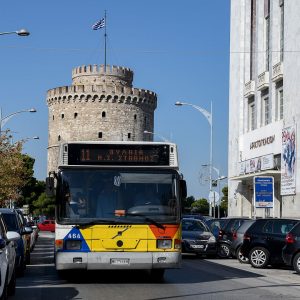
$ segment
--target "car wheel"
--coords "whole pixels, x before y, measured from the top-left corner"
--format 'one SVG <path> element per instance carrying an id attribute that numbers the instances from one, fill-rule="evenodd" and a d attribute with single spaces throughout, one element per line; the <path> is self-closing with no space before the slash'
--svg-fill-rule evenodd
<path id="1" fill-rule="evenodd" d="M 242 255 L 241 250 L 241 246 L 237 249 L 236 254 L 236 256 L 240 263 L 249 263 L 249 259 L 246 257 Z"/>
<path id="2" fill-rule="evenodd" d="M 14 269 L 11 279 L 8 285 L 8 295 L 11 296 L 15 294 L 16 286 L 16 270 Z"/>
<path id="3" fill-rule="evenodd" d="M 218 248 L 218 256 L 221 258 L 228 258 L 230 255 L 230 249 L 228 245 L 224 243 L 221 243 Z"/>
<path id="4" fill-rule="evenodd" d="M 25 261 L 26 265 L 29 265 L 30 263 L 30 252 L 28 252 L 26 253 L 26 257 Z"/>
<path id="5" fill-rule="evenodd" d="M 249 260 L 253 268 L 263 268 L 267 266 L 269 262 L 269 259 L 270 255 L 268 250 L 263 247 L 256 247 L 252 249 L 249 254 Z"/>
<path id="6" fill-rule="evenodd" d="M 297 253 L 293 259 L 293 266 L 295 271 L 300 274 L 300 253 Z"/>

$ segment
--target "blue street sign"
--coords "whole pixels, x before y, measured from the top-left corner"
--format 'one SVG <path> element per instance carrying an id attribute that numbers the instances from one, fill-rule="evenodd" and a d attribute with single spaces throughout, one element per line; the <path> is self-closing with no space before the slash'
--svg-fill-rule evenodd
<path id="1" fill-rule="evenodd" d="M 273 208 L 274 192 L 274 178 L 272 177 L 266 177 L 260 176 L 262 177 L 254 177 L 254 195 L 255 207 L 258 208 Z"/>

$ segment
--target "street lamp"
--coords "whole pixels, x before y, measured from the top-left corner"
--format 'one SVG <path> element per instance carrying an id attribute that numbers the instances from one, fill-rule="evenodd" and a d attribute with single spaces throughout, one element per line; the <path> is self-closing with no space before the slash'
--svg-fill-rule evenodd
<path id="1" fill-rule="evenodd" d="M 36 109 L 34 108 L 23 110 L 18 111 L 10 114 L 6 116 L 2 117 L 2 108 L 0 108 L 0 135 L 2 131 L 2 128 L 6 123 L 9 119 L 16 115 L 20 113 L 26 112 L 35 113 L 36 111 Z"/>
<path id="2" fill-rule="evenodd" d="M 211 104 L 211 108 L 210 112 L 209 112 L 201 107 L 200 107 L 196 105 L 184 102 L 177 101 L 175 104 L 177 106 L 182 106 L 184 105 L 191 106 L 200 112 L 207 120 L 210 125 L 210 162 L 209 167 L 210 165 L 209 172 L 209 186 L 210 192 L 212 189 L 212 176 L 213 158 L 213 138 L 212 140 L 213 134 L 213 124 L 212 105 L 212 101 Z M 211 208 L 209 213 L 210 215 L 211 217 Z"/>
<path id="3" fill-rule="evenodd" d="M 156 135 L 162 140 L 165 142 L 169 142 L 169 140 L 168 140 L 163 136 L 159 134 L 149 131 L 146 130 L 142 133 L 146 134 L 150 134 L 154 136 L 155 135 Z"/>
<path id="4" fill-rule="evenodd" d="M 0 35 L 15 34 L 19 35 L 20 36 L 29 36 L 30 34 L 30 32 L 25 29 L 21 29 L 17 31 L 5 32 L 0 32 Z"/>

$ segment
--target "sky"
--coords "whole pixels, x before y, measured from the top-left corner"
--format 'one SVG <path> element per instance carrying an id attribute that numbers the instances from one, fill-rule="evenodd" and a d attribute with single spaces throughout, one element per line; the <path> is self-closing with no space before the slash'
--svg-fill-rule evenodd
<path id="1" fill-rule="evenodd" d="M 2 111 L 2 117 L 26 109 L 35 108 L 37 113 L 18 113 L 10 119 L 2 130 L 8 129 L 12 131 L 14 141 L 28 138 L 23 151 L 35 159 L 34 176 L 43 181 L 47 175 L 48 111 L 46 100 L 47 90 L 61 86 L 71 85 L 71 71 L 76 66 L 104 63 L 104 29 L 95 31 L 90 27 L 107 13 L 107 32 L 108 36 L 107 57 L 107 64 L 128 67 L 134 71 L 134 87 L 147 89 L 156 92 L 158 96 L 157 108 L 155 114 L 154 136 L 156 141 L 161 141 L 160 136 L 178 144 L 180 170 L 187 182 L 188 195 L 197 198 L 208 198 L 209 186 L 207 179 L 209 171 L 208 165 L 210 160 L 210 126 L 206 118 L 197 110 L 190 106 L 174 106 L 176 101 L 186 102 L 200 107 L 210 112 L 211 102 L 213 107 L 213 167 L 219 170 L 220 176 L 227 176 L 229 64 L 230 0 L 153 0 L 149 1 L 141 0 L 88 0 L 42 1 L 38 0 L 24 1 L 11 0 L 1 3 L 0 20 L 0 32 L 8 32 L 26 28 L 31 34 L 27 37 L 21 37 L 15 34 L 0 35 L 0 85 L 1 89 L 0 104 Z M 217 178 L 217 172 L 213 171 L 213 178 Z M 39 140 L 31 139 L 35 136 L 39 136 Z"/>

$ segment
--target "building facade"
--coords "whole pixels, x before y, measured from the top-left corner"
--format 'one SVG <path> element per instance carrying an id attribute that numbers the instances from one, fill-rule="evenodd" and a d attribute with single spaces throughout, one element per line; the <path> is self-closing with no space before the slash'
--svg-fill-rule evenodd
<path id="1" fill-rule="evenodd" d="M 153 92 L 148 90 L 135 88 L 132 86 L 133 76 L 133 71 L 127 68 L 115 66 L 92 65 L 74 68 L 72 72 L 72 85 L 54 88 L 49 90 L 47 94 L 48 113 L 48 172 L 56 170 L 57 164 L 59 144 L 64 142 L 75 141 L 132 141 L 153 140 L 153 134 L 144 134 L 144 131 L 153 132 L 154 124 L 154 111 L 157 105 L 157 95 Z"/>
<path id="2" fill-rule="evenodd" d="M 300 165 L 298 161 L 299 153 L 297 147 L 300 131 L 297 126 L 300 120 L 300 87 L 298 83 L 300 76 L 300 24 L 299 20 L 300 10 L 300 0 L 231 0 L 230 70 L 229 119 L 229 156 L 228 160 L 229 194 L 228 214 L 232 216 L 267 217 L 300 217 Z M 273 178 L 274 184 L 273 204 L 261 201 L 258 187 L 253 183 L 256 177 Z"/>

